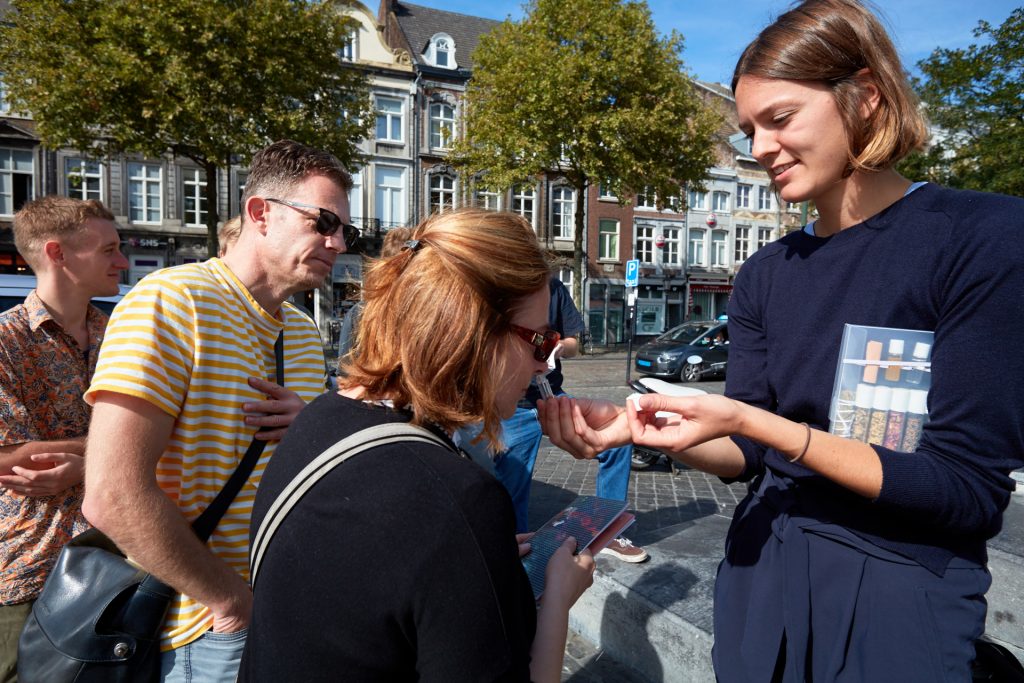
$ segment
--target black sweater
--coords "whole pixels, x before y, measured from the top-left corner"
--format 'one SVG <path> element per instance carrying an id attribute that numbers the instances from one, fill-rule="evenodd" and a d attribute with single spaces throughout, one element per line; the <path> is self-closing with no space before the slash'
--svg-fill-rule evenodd
<path id="1" fill-rule="evenodd" d="M 998 195 L 954 191 L 927 184 L 863 223 L 823 239 L 799 231 L 761 249 L 741 268 L 729 308 L 730 352 L 727 395 L 825 430 L 844 323 L 935 331 L 928 423 L 916 453 L 901 453 L 875 446 L 883 468 L 882 490 L 876 501 L 866 500 L 800 466 L 789 464 L 780 453 L 737 436 L 747 462 L 744 481 L 762 474 L 796 480 L 805 506 L 884 548 L 896 551 L 941 574 L 953 555 L 984 563 L 985 541 L 999 531 L 1013 485 L 1007 473 L 1024 465 L 1024 354 L 1017 345 L 1024 339 L 1024 200 Z"/>
<path id="2" fill-rule="evenodd" d="M 489 473 L 451 450 L 417 443 L 400 443 L 364 452 L 341 464 L 308 492 L 278 529 L 264 557 L 254 594 L 254 613 L 240 672 L 240 681 L 528 681 L 529 651 L 537 623 L 530 585 L 518 556 L 513 508 L 507 493 Z M 251 523 L 255 532 L 272 502 L 297 472 L 331 444 L 363 428 L 381 423 L 409 421 L 410 415 L 327 393 L 314 401 L 296 418 L 262 478 Z"/>

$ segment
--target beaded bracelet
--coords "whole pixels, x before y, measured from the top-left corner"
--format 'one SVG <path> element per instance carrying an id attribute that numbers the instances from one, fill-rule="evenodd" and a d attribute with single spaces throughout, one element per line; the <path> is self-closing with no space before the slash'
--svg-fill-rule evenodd
<path id="1" fill-rule="evenodd" d="M 800 453 L 795 457 L 791 459 L 787 459 L 789 463 L 795 463 L 801 460 L 807 452 L 811 438 L 811 429 L 806 422 L 800 422 L 806 429 L 806 440 L 804 445 Z"/>

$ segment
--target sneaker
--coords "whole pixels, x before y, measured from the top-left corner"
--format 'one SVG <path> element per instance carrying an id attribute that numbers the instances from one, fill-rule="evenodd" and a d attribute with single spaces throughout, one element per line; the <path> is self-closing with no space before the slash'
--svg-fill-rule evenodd
<path id="1" fill-rule="evenodd" d="M 622 561 L 633 563 L 639 563 L 643 562 L 649 558 L 648 553 L 642 548 L 633 545 L 631 541 L 624 537 L 618 537 L 599 553 L 608 554 L 613 556 Z"/>

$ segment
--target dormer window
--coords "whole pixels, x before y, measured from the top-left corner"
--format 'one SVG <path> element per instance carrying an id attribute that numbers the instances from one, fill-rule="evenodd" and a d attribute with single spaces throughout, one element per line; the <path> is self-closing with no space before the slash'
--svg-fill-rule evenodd
<path id="1" fill-rule="evenodd" d="M 454 69 L 458 67 L 455 58 L 455 43 L 448 34 L 440 33 L 434 35 L 430 40 L 427 50 L 426 56 L 428 61 L 435 66 L 448 69 Z"/>

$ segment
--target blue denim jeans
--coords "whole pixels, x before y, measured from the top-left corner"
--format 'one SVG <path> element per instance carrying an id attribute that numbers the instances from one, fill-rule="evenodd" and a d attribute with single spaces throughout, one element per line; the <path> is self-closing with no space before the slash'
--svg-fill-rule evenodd
<path id="1" fill-rule="evenodd" d="M 506 449 L 493 458 L 493 470 L 495 475 L 508 491 L 512 499 L 516 516 L 517 532 L 522 533 L 528 531 L 528 504 L 534 466 L 542 438 L 542 432 L 536 409 L 518 408 L 513 416 L 502 422 L 503 438 Z M 632 444 L 602 452 L 595 457 L 599 464 L 597 483 L 597 496 L 618 500 L 626 500 L 631 469 Z M 487 445 L 484 441 L 474 445 L 469 443 L 480 431 L 479 425 L 462 430 L 461 446 L 476 462 L 492 461 L 487 451 Z"/>
<path id="2" fill-rule="evenodd" d="M 246 639 L 247 629 L 233 633 L 216 633 L 209 631 L 193 642 L 173 650 L 161 653 L 161 683 L 234 683 L 237 678 L 241 658 Z"/>

